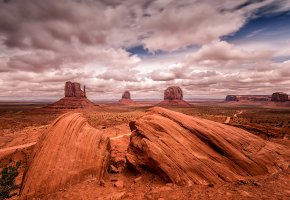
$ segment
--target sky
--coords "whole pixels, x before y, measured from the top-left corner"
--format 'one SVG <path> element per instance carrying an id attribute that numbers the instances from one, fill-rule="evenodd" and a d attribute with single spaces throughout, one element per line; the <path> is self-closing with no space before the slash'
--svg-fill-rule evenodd
<path id="1" fill-rule="evenodd" d="M 73 81 L 86 85 L 87 97 L 93 100 L 119 99 L 125 90 L 129 90 L 133 99 L 163 99 L 163 90 L 172 85 L 181 86 L 185 98 L 223 98 L 228 94 L 271 94 L 278 91 L 290 93 L 290 0 L 284 0 L 139 0 L 0 0 L 0 101 L 13 100 L 29 100 L 44 99 L 55 100 L 64 96 L 64 82 Z"/>

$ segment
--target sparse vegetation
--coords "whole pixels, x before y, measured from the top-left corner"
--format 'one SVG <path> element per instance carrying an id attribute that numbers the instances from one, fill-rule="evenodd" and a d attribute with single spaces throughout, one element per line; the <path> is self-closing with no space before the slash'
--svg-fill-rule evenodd
<path id="1" fill-rule="evenodd" d="M 0 199 L 2 200 L 8 198 L 9 198 L 15 195 L 15 193 L 12 193 L 14 189 L 18 188 L 17 187 L 14 182 L 15 182 L 15 179 L 18 175 L 18 168 L 20 167 L 21 163 L 19 160 L 16 164 L 16 166 L 10 166 L 4 167 L 1 173 L 0 184 Z"/>

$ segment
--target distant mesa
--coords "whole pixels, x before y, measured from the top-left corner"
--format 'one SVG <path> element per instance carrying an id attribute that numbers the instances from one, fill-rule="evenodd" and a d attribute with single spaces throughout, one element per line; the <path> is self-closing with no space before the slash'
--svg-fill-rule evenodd
<path id="1" fill-rule="evenodd" d="M 119 103 L 124 104 L 132 104 L 135 102 L 131 99 L 131 95 L 129 91 L 125 91 L 122 96 L 122 97 L 119 101 Z"/>
<path id="2" fill-rule="evenodd" d="M 271 95 L 227 95 L 225 99 L 226 102 L 239 102 L 243 103 L 248 102 L 271 102 L 269 101 L 276 102 L 284 102 L 289 101 L 289 97 L 286 93 L 282 92 L 276 92 Z"/>
<path id="3" fill-rule="evenodd" d="M 278 102 L 282 102 L 289 101 L 289 98 L 287 94 L 282 92 L 276 92 L 272 94 L 272 96 L 271 101 Z"/>
<path id="4" fill-rule="evenodd" d="M 282 170 L 286 170 L 289 166 L 290 152 L 288 148 L 282 145 L 264 140 L 245 130 L 201 118 L 190 116 L 163 108 L 155 107 L 150 109 L 141 117 L 129 124 L 132 132 L 129 147 L 126 156 L 128 166 L 140 172 L 146 169 L 156 173 L 163 179 L 168 182 L 172 182 L 179 185 L 186 185 L 190 186 L 195 184 L 208 185 L 241 180 L 245 178 L 262 175 L 275 173 Z"/>
<path id="5" fill-rule="evenodd" d="M 239 101 L 236 95 L 227 95 L 225 101 Z"/>
<path id="6" fill-rule="evenodd" d="M 177 86 L 170 86 L 172 87 L 168 87 L 164 92 L 164 100 L 157 105 L 162 106 L 185 106 L 187 107 L 191 105 L 187 102 L 183 100 L 183 93 L 181 88 Z"/>
<path id="7" fill-rule="evenodd" d="M 69 81 L 65 83 L 65 97 L 54 103 L 48 106 L 47 107 L 47 108 L 66 109 L 71 109 L 82 108 L 92 106 L 96 105 L 95 104 L 88 100 L 86 96 L 86 94 L 85 85 L 83 90 L 81 90 L 81 88 L 80 83 L 72 82 Z"/>
<path id="8" fill-rule="evenodd" d="M 271 95 L 227 95 L 225 99 L 226 102 L 267 102 L 271 100 Z"/>

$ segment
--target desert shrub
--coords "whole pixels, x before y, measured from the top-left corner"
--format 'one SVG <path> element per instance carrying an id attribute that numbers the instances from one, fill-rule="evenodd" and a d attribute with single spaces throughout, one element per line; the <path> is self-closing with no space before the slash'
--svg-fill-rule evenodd
<path id="1" fill-rule="evenodd" d="M 14 182 L 15 182 L 15 179 L 18 175 L 18 168 L 20 167 L 21 163 L 19 160 L 16 164 L 16 166 L 10 166 L 3 168 L 2 173 L 1 171 L 0 186 L 0 198 L 1 200 L 7 198 L 9 198 L 15 195 L 15 193 L 13 194 L 11 194 L 12 191 L 17 188 L 17 187 Z"/>

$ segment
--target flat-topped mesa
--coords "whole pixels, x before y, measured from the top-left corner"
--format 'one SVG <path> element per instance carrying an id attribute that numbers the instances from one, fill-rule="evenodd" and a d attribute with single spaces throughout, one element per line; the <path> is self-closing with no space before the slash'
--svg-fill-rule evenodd
<path id="1" fill-rule="evenodd" d="M 85 87 L 84 85 L 84 91 L 81 90 L 80 83 L 75 82 L 71 82 L 69 81 L 65 83 L 65 97 L 81 97 L 86 98 Z"/>
<path id="2" fill-rule="evenodd" d="M 251 102 L 266 102 L 271 100 L 271 95 L 227 95 L 225 99 L 225 102 L 238 102 L 242 103 Z"/>
<path id="3" fill-rule="evenodd" d="M 227 95 L 225 101 L 239 101 L 238 97 L 235 95 Z"/>
<path id="4" fill-rule="evenodd" d="M 287 94 L 282 92 L 276 92 L 272 94 L 272 96 L 271 101 L 278 102 L 284 102 L 289 100 L 289 98 Z"/>
<path id="5" fill-rule="evenodd" d="M 119 99 L 119 103 L 124 104 L 130 104 L 135 102 L 131 99 L 131 95 L 129 91 L 125 91 L 122 95 L 122 97 L 120 101 Z"/>
<path id="6" fill-rule="evenodd" d="M 164 100 L 157 105 L 162 106 L 189 106 L 191 105 L 187 102 L 183 100 L 183 93 L 181 88 L 177 86 L 169 86 L 164 92 Z"/>

